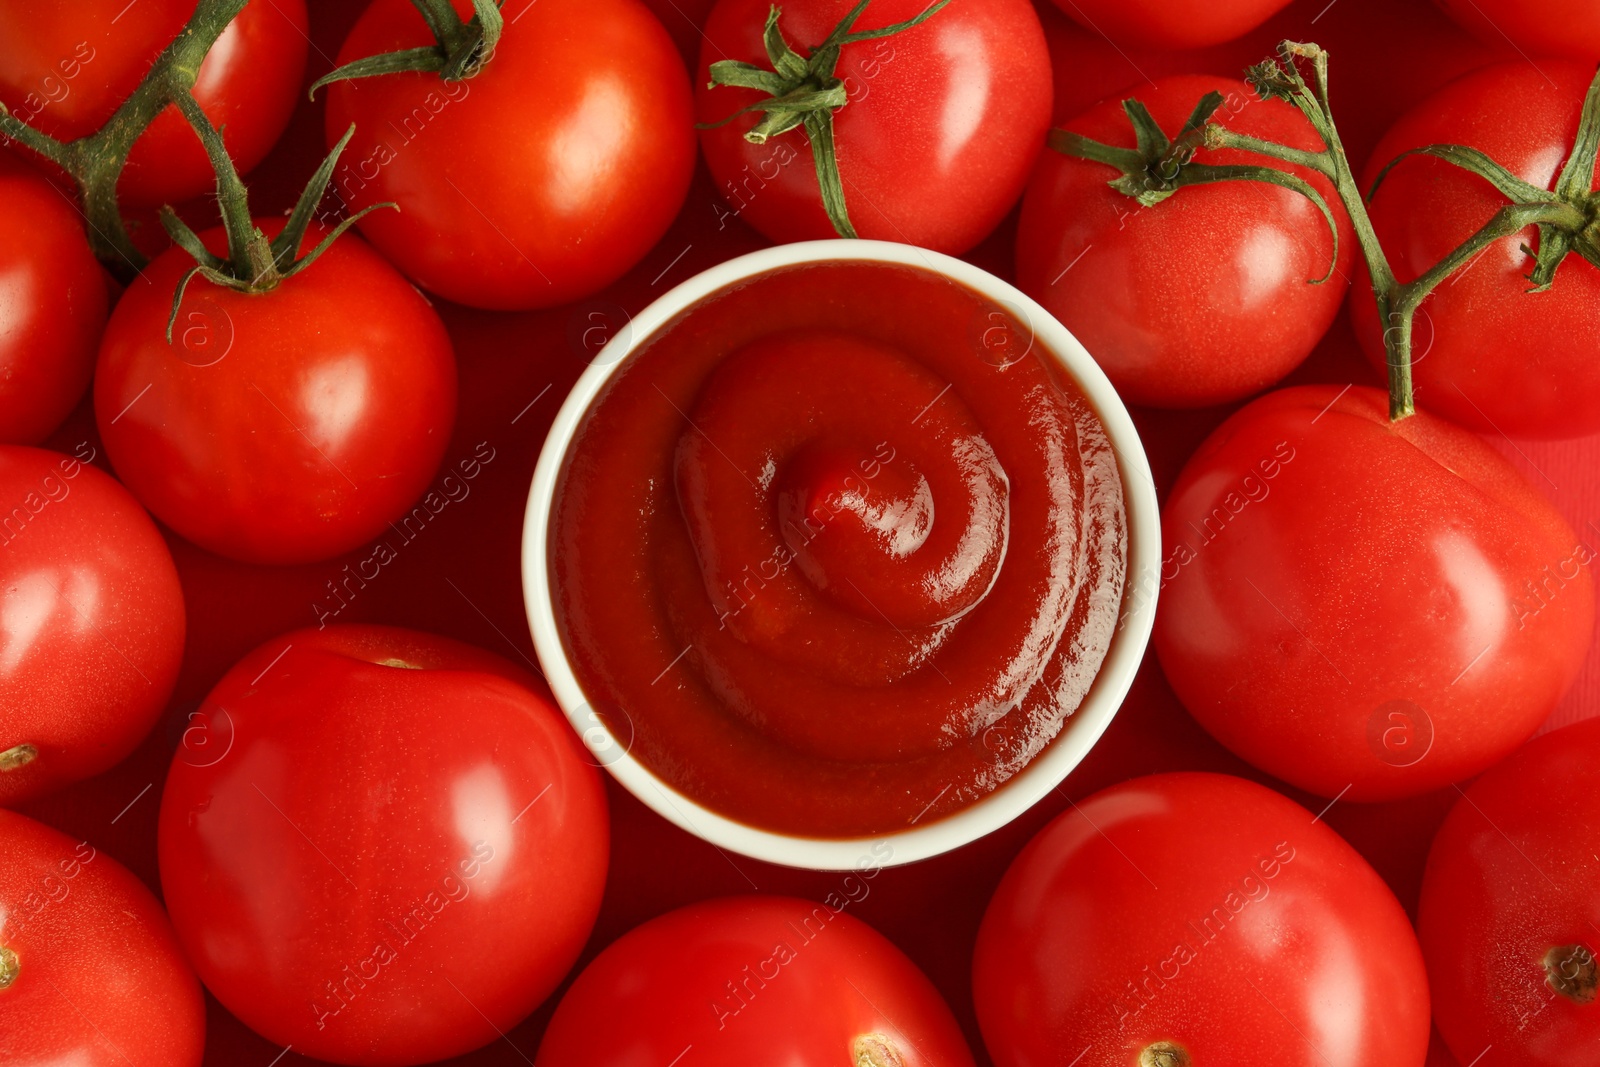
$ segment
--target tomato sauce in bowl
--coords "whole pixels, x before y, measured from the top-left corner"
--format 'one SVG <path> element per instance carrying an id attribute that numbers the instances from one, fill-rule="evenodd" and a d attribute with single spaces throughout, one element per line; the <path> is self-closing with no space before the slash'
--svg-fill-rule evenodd
<path id="1" fill-rule="evenodd" d="M 1099 411 L 1019 309 L 930 268 L 871 259 L 802 262 L 756 273 L 697 298 L 632 344 L 579 414 L 552 480 L 542 563 L 561 654 L 597 719 L 653 777 L 702 808 L 756 829 L 807 838 L 862 838 L 929 826 L 982 802 L 1048 750 L 1090 694 L 1128 609 L 1129 509 L 1119 457 Z"/>

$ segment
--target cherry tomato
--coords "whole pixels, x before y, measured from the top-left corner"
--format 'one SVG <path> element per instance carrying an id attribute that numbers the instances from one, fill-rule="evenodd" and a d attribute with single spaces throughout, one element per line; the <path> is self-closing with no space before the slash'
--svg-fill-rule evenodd
<path id="1" fill-rule="evenodd" d="M 0 809 L 0 972 L 0 1062 L 18 1065 L 70 1064 L 75 1067 L 200 1067 L 205 1037 L 205 1009 L 200 987 L 157 900 L 130 872 L 86 842 L 78 842 L 32 819 Z"/>
<path id="2" fill-rule="evenodd" d="M 108 309 L 106 281 L 88 245 L 77 210 L 68 198 L 28 168 L 0 153 L 0 233 L 7 235 L 0 247 L 0 443 L 34 444 L 44 439 L 77 404 L 89 382 Z"/>
<path id="3" fill-rule="evenodd" d="M 1047 132 L 1052 96 L 1049 56 L 1038 17 L 1027 0 L 952 3 L 920 25 L 885 38 L 852 43 L 841 49 L 836 72 L 850 98 L 833 116 L 836 152 L 849 215 L 860 237 L 914 244 L 953 254 L 965 252 L 993 230 L 1018 199 Z M 773 241 L 836 238 L 822 203 L 809 140 L 799 127 L 756 146 L 743 137 L 762 116 L 753 112 L 701 133 L 701 145 L 726 206 L 710 206 L 723 219 L 741 218 Z M 762 37 L 770 5 L 766 0 L 720 0 L 707 19 L 697 72 L 706 76 L 710 62 L 732 58 L 772 69 Z M 791 47 L 804 56 L 823 41 L 855 4 L 855 0 L 792 0 L 782 4 L 779 26 Z M 701 123 L 716 123 L 764 97 L 754 90 L 708 86 L 702 75 L 696 89 L 696 116 Z M 873 0 L 853 28 L 862 32 L 909 20 L 928 7 L 926 0 Z"/>
<path id="4" fill-rule="evenodd" d="M 334 188 L 353 210 L 389 200 L 402 210 L 372 213 L 362 221 L 361 230 L 389 258 L 427 290 L 476 308 L 521 309 L 559 305 L 596 292 L 636 264 L 667 230 L 686 194 L 695 159 L 686 71 L 669 35 L 638 0 L 542 0 L 508 9 L 505 30 L 490 60 L 474 76 L 449 83 L 432 74 L 405 73 L 336 83 L 329 87 L 326 127 L 330 144 L 354 124 L 357 130 L 334 177 Z M 339 63 L 431 43 L 425 24 L 408 0 L 376 0 L 361 17 L 339 53 Z M 470 16 L 471 3 L 457 0 L 457 10 Z"/>
<path id="5" fill-rule="evenodd" d="M 846 911 L 879 870 L 870 867 L 840 877 L 839 888 L 822 903 L 777 896 L 732 897 L 695 904 L 654 919 L 614 942 L 581 973 L 556 1010 L 537 1055 L 538 1067 L 589 1067 L 596 1064 L 674 1064 L 678 1067 L 742 1067 L 753 1064 L 781 1064 L 785 1067 L 965 1067 L 974 1061 L 948 1007 L 924 975 L 892 943 Z"/>
<path id="6" fill-rule="evenodd" d="M 608 857 L 607 809 L 599 776 L 553 703 L 523 683 L 538 684 L 499 658 L 443 637 L 385 627 L 334 626 L 293 632 L 263 644 L 223 677 L 197 712 L 170 771 L 160 811 L 159 854 L 163 889 L 180 937 L 211 993 L 255 1031 L 311 1056 L 352 1064 L 418 1064 L 461 1053 L 495 1039 L 547 997 L 576 959 L 597 916 Z"/>
<path id="7" fill-rule="evenodd" d="M 0 446 L 0 803 L 8 805 L 103 771 L 127 756 L 152 728 L 175 684 L 185 642 L 185 611 L 177 573 L 162 536 L 134 499 L 110 477 L 88 465 L 95 451 L 85 443 L 74 456 L 19 446 Z"/>
<path id="8" fill-rule="evenodd" d="M 1154 638 L 1164 671 L 1184 705 L 1224 745 L 1267 772 L 1323 796 L 1367 800 L 1414 795 L 1470 776 L 1497 762 L 1533 733 L 1559 700 L 1589 652 L 1595 596 L 1587 564 L 1594 556 L 1544 498 L 1479 437 L 1424 412 L 1391 425 L 1384 394 L 1366 387 L 1311 386 L 1273 392 L 1237 412 L 1204 442 L 1179 477 L 1163 512 L 1163 585 Z"/>
<path id="9" fill-rule="evenodd" d="M 1277 382 L 1306 357 L 1337 316 L 1346 288 L 1355 239 L 1330 182 L 1301 168 L 1294 171 L 1322 193 L 1340 227 L 1337 270 L 1323 283 L 1311 284 L 1329 274 L 1334 241 L 1323 216 L 1311 201 L 1292 190 L 1254 182 L 1234 181 L 1184 187 L 1152 209 L 1107 186 L 1116 168 L 1047 150 L 1040 158 L 1024 202 L 1017 243 L 1018 284 L 1075 333 L 1128 401 L 1170 407 L 1204 406 L 1244 397 Z M 1203 94 L 1216 90 L 1226 98 L 1213 119 L 1233 130 L 1312 151 L 1323 147 L 1315 131 L 1295 109 L 1280 101 L 1261 101 L 1243 81 L 1201 76 L 1178 76 L 1133 89 L 1127 95 L 1143 102 L 1164 131 L 1175 137 Z M 1135 133 L 1119 99 L 1108 100 L 1066 125 L 1068 129 L 1109 145 L 1134 147 Z M 1214 165 L 1259 165 L 1260 159 L 1241 152 L 1204 152 L 1196 162 Z"/>
<path id="10" fill-rule="evenodd" d="M 1266 787 L 1224 775 L 1178 772 L 1135 779 L 1095 794 L 1045 827 L 1013 862 L 985 913 L 974 957 L 974 995 L 985 1042 L 999 1067 L 1202 1067 L 1213 1064 L 1323 1064 L 1327 1067 L 1422 1067 L 1429 1038 L 1428 994 L 1423 961 L 1406 915 L 1386 885 L 1354 849 L 1307 811 Z"/>
<path id="11" fill-rule="evenodd" d="M 1600 270 L 1577 255 L 1568 255 L 1547 292 L 1529 293 L 1533 260 L 1521 246 L 1538 247 L 1537 230 L 1532 227 L 1489 246 L 1472 264 L 1433 291 L 1417 312 L 1414 343 L 1417 404 L 1472 428 L 1526 437 L 1572 437 L 1600 432 L 1600 368 L 1588 338 L 1600 329 Z M 1379 143 L 1365 177 L 1369 187 L 1379 168 L 1407 150 L 1433 143 L 1458 143 L 1477 148 L 1539 188 L 1551 188 L 1573 144 L 1593 68 L 1581 64 L 1541 59 L 1537 67 L 1522 61 L 1489 67 L 1450 84 L 1406 114 Z M 1433 157 L 1410 157 L 1392 170 L 1371 203 L 1371 217 L 1400 281 L 1411 281 L 1461 244 L 1510 201 L 1480 178 Z M 1351 310 L 1358 334 L 1374 366 L 1384 366 L 1383 331 L 1364 273 L 1353 286 Z"/>
<path id="12" fill-rule="evenodd" d="M 1600 59 L 1600 7 L 1588 0 L 1435 0 L 1441 8 L 1480 39 L 1497 46 L 1508 46 L 1526 56 L 1558 55 L 1590 60 Z"/>
<path id="13" fill-rule="evenodd" d="M 1054 0 L 1060 9 L 1084 27 L 1116 43 L 1164 49 L 1188 49 L 1221 43 L 1241 36 L 1256 28 L 1288 4 L 1290 0 Z"/>
<path id="14" fill-rule="evenodd" d="M 423 495 L 447 445 L 455 415 L 456 372 L 449 338 L 432 307 L 405 279 L 358 238 L 346 234 L 310 267 L 265 294 L 238 294 L 197 277 L 190 283 L 169 344 L 165 336 L 176 284 L 194 262 L 183 250 L 171 249 L 150 265 L 114 309 L 100 354 L 95 387 L 96 420 L 117 473 L 141 501 L 178 533 L 218 554 L 250 562 L 285 564 L 324 559 L 363 544 L 387 528 Z M 219 229 L 202 236 L 216 252 L 226 245 Z M 313 247 L 324 235 L 314 226 L 303 247 Z M 258 221 L 266 232 L 283 226 L 279 219 Z"/>
<path id="15" fill-rule="evenodd" d="M 1491 1063 L 1508 1067 L 1592 1067 L 1600 1063 L 1600 961 L 1600 893 L 1600 813 L 1590 801 L 1600 787 L 1600 719 L 1590 719 L 1537 738 L 1470 786 L 1441 827 L 1429 855 L 1418 914 L 1418 932 L 1427 961 L 1439 1030 L 1460 1063 L 1469 1063 L 1492 1047 Z"/>
<path id="16" fill-rule="evenodd" d="M 196 8 L 193 0 L 0 0 L 0 102 L 31 126 L 62 141 L 97 132 L 141 82 L 155 58 L 176 37 Z M 199 71 L 193 91 L 204 112 L 223 133 L 229 152 L 242 173 L 262 161 L 286 126 L 301 87 L 308 45 L 306 0 L 251 0 L 213 45 Z M 139 136 L 117 185 L 119 196 L 128 206 L 152 207 L 188 199 L 214 190 L 214 172 L 197 137 L 175 106 L 170 106 Z"/>

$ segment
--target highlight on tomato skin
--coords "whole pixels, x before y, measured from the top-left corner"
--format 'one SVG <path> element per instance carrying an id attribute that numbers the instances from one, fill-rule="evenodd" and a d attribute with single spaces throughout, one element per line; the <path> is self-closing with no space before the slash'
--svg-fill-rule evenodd
<path id="1" fill-rule="evenodd" d="M 1424 964 L 1407 916 L 1384 881 L 1355 850 L 1312 813 L 1266 787 L 1227 775 L 1188 772 L 1145 776 L 1115 785 L 1073 805 L 1038 833 L 1012 862 L 984 914 L 973 959 L 974 1000 L 985 1043 L 998 1067 L 1203 1067 L 1210 1064 L 1326 1063 L 1334 1067 L 1423 1067 L 1429 1040 L 1429 999 Z"/>
<path id="2" fill-rule="evenodd" d="M 201 1066 L 207 1023 L 202 992 L 159 902 L 135 876 L 88 841 L 80 841 L 33 820 L 0 808 L 0 990 L 0 1061 L 9 1064 L 70 1064 L 74 1067 Z"/>
<path id="3" fill-rule="evenodd" d="M 161 803 L 158 846 L 162 887 L 178 934 L 208 989 L 251 1030 L 320 1060 L 359 1065 L 418 1064 L 467 1053 L 515 1026 L 555 989 L 577 958 L 598 915 L 609 857 L 609 818 L 599 773 L 537 679 L 496 656 L 444 637 L 385 626 L 336 625 L 292 632 L 261 645 L 224 676 L 195 714 L 171 765 Z"/>
<path id="4" fill-rule="evenodd" d="M 1588 656 L 1595 612 L 1590 550 L 1543 495 L 1482 438 L 1425 411 L 1391 425 L 1386 396 L 1369 387 L 1306 386 L 1272 392 L 1239 410 L 1201 445 L 1180 475 L 1163 510 L 1163 585 L 1153 638 L 1164 672 L 1184 706 L 1213 736 L 1253 765 L 1315 794 L 1364 801 L 1412 796 L 1471 777 L 1498 762 L 1530 736 L 1556 706 Z"/>

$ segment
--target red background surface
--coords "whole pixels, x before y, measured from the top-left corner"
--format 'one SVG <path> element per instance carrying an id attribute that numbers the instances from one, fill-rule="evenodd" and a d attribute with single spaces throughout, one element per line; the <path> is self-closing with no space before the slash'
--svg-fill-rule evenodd
<path id="1" fill-rule="evenodd" d="M 337 616 L 337 620 L 393 623 L 448 634 L 531 665 L 534 661 L 521 599 L 519 548 L 525 497 L 540 444 L 561 399 L 586 364 L 573 338 L 589 305 L 525 314 L 486 313 L 440 304 L 461 364 L 461 410 L 447 465 L 486 441 L 497 451 L 464 500 L 451 505 Z M 1494 59 L 1529 60 L 1472 41 L 1424 0 L 1298 0 L 1261 29 L 1236 42 L 1198 52 L 1159 53 L 1085 32 L 1046 3 L 1040 5 L 1055 61 L 1058 122 L 1103 98 L 1175 72 L 1239 75 L 1283 38 L 1317 41 L 1332 53 L 1333 107 L 1357 171 L 1387 125 L 1418 99 L 1456 75 Z M 1177 704 L 1152 655 L 1105 738 L 1057 791 L 1012 825 L 952 855 L 883 873 L 852 912 L 887 935 L 931 976 L 966 1029 L 980 1063 L 985 1063 L 968 988 L 972 946 L 986 902 L 1010 860 L 1033 833 L 1075 799 L 1135 775 L 1179 769 L 1219 770 L 1269 782 L 1316 812 L 1326 804 L 1256 773 L 1210 739 Z M 159 892 L 155 853 L 156 816 L 165 770 L 188 712 L 233 662 L 269 636 L 317 621 L 313 608 L 361 553 L 311 566 L 274 570 L 223 561 L 168 535 L 185 588 L 190 633 L 183 671 L 167 720 L 128 761 L 103 776 L 25 806 L 24 812 L 103 848 Z M 638 923 L 695 900 L 756 890 L 821 898 L 838 886 L 839 875 L 790 870 L 724 854 L 669 825 L 608 781 L 613 823 L 612 867 L 601 916 L 582 962 Z M 703 168 L 673 229 L 632 273 L 600 297 L 634 312 L 698 271 L 764 242 L 732 217 L 719 228 L 722 206 Z M 1372 862 L 1408 909 L 1414 909 L 1428 843 L 1456 794 L 1448 791 L 1382 806 L 1335 803 L 1324 818 Z M 1558 443 L 1495 442 L 1548 495 L 1586 541 L 1600 531 L 1600 438 Z M 301 106 L 284 141 L 251 179 L 256 214 L 285 210 L 324 150 L 320 103 Z M 1232 408 L 1192 412 L 1134 411 L 1163 494 L 1193 448 Z M 249 1031 L 211 1000 L 206 1064 L 267 1067 L 284 1050 Z M 1292 381 L 1377 383 L 1343 317 Z M 312 6 L 312 47 L 307 81 L 325 73 L 362 4 L 357 0 L 318 0 Z M 502 1039 L 486 1028 L 484 1048 L 455 1062 L 478 1065 L 522 1064 L 533 1059 L 554 999 Z M 691 59 L 709 0 L 648 0 Z M 1600 695 L 1600 657 L 1595 655 L 1546 728 L 1591 715 Z M 968 259 L 1009 277 L 1013 217 Z M 49 444 L 68 452 L 84 440 L 98 443 L 86 405 Z M 1437 1046 L 1430 1064 L 1446 1067 L 1453 1061 Z M 277 1064 L 312 1063 L 290 1051 Z M 530 0 L 506 0 L 508 18 Z"/>

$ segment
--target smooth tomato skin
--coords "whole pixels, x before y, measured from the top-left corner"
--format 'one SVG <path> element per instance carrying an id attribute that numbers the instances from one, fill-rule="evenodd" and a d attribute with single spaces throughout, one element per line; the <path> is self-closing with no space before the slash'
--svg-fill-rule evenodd
<path id="1" fill-rule="evenodd" d="M 70 200 L 30 169 L 0 153 L 0 232 L 8 235 L 0 250 L 0 443 L 37 444 L 56 428 L 77 404 L 89 382 L 110 305 L 105 278 L 88 245 L 79 217 Z"/>
<path id="2" fill-rule="evenodd" d="M 1057 7 L 1082 26 L 1112 41 L 1132 42 L 1144 47 L 1175 50 L 1198 48 L 1233 40 L 1256 28 L 1287 5 L 1290 0 L 1055 0 Z"/>
<path id="3" fill-rule="evenodd" d="M 1526 56 L 1554 55 L 1593 61 L 1600 58 L 1600 8 L 1586 0 L 1435 0 L 1439 7 L 1458 23 L 1489 44 L 1503 47 L 1508 43 Z"/>
<path id="4" fill-rule="evenodd" d="M 1333 260 L 1332 236 L 1322 215 L 1308 199 L 1286 188 L 1238 181 L 1186 187 L 1151 209 L 1108 187 L 1116 169 L 1049 150 L 1041 154 L 1024 199 L 1016 250 L 1018 284 L 1068 327 L 1094 356 L 1126 400 L 1161 407 L 1199 407 L 1239 399 L 1276 383 L 1304 359 L 1332 324 L 1343 302 L 1355 246 L 1353 232 L 1329 182 L 1302 169 L 1294 171 L 1321 192 L 1340 228 L 1337 271 L 1319 285 Z M 1203 94 L 1217 90 L 1227 99 L 1213 119 L 1233 130 L 1309 150 L 1321 147 L 1315 132 L 1299 113 L 1281 101 L 1260 101 L 1244 82 L 1208 76 L 1169 77 L 1126 94 L 1144 102 L 1163 130 L 1175 135 Z M 1100 103 L 1065 127 L 1104 143 L 1133 148 L 1134 131 L 1119 98 Z M 1196 161 L 1216 165 L 1256 164 L 1260 160 L 1241 152 L 1206 152 Z"/>
<path id="5" fill-rule="evenodd" d="M 455 422 L 456 369 L 450 341 L 434 308 L 405 279 L 359 238 L 347 233 L 307 269 L 264 294 L 237 294 L 196 277 L 187 288 L 170 345 L 165 334 L 176 284 L 194 261 L 177 247 L 163 254 L 132 284 L 114 310 L 101 348 L 95 384 L 96 418 L 109 455 L 121 479 L 165 524 L 209 551 L 247 562 L 285 564 L 325 559 L 368 542 L 416 503 L 433 478 Z M 219 230 L 203 236 L 214 250 L 225 247 Z M 310 249 L 323 235 L 314 228 L 304 243 Z M 257 222 L 270 233 L 279 219 Z"/>
<path id="6" fill-rule="evenodd" d="M 181 30 L 195 9 L 195 0 L 67 0 L 0 0 L 0 101 L 37 129 L 65 141 L 97 132 L 138 85 L 157 56 Z M 230 153 L 241 173 L 258 165 L 282 133 L 297 102 L 309 46 L 306 0 L 252 0 L 218 38 L 199 70 L 193 93 L 214 126 L 222 130 Z M 148 208 L 186 200 L 215 190 L 215 175 L 197 137 L 174 105 L 163 111 L 135 143 L 117 187 L 123 206 Z"/>
<path id="7" fill-rule="evenodd" d="M 1367 387 L 1306 386 L 1273 392 L 1238 411 L 1203 443 L 1178 478 L 1163 511 L 1163 589 L 1153 638 L 1165 673 L 1183 704 L 1213 736 L 1256 767 L 1321 796 L 1377 801 L 1415 795 L 1475 775 L 1510 753 L 1549 715 L 1587 657 L 1594 618 L 1594 589 L 1587 565 L 1593 555 L 1545 498 L 1480 437 L 1424 412 L 1390 426 L 1385 394 Z"/>
<path id="8" fill-rule="evenodd" d="M 1324 1063 L 1329 1067 L 1422 1067 L 1429 1039 L 1429 1000 L 1423 961 L 1405 913 L 1382 880 L 1352 847 L 1301 807 L 1265 787 L 1231 776 L 1188 772 L 1140 777 L 1097 793 L 1043 828 L 1012 863 L 984 915 L 974 956 L 974 996 L 984 1040 L 998 1067 L 1130 1067 L 1146 1047 L 1169 1041 L 1188 1053 L 1180 1064 Z"/>
<path id="9" fill-rule="evenodd" d="M 608 859 L 608 818 L 601 780 L 558 710 L 504 660 L 445 638 L 387 627 L 333 626 L 294 632 L 260 646 L 224 677 L 199 709 L 173 763 L 162 800 L 158 843 L 162 885 L 175 927 L 208 989 L 254 1031 L 313 1057 L 349 1064 L 417 1064 L 456 1055 L 494 1040 L 546 998 L 576 960 L 598 913 Z"/>
<path id="10" fill-rule="evenodd" d="M 10 805 L 106 770 L 132 752 L 159 718 L 177 678 L 185 641 L 185 608 L 178 575 L 165 542 L 147 514 L 120 484 L 88 463 L 92 449 L 73 457 L 39 449 L 0 445 L 0 616 L 0 752 L 30 743 L 39 754 L 25 765 L 0 773 L 0 804 Z"/>
<path id="11" fill-rule="evenodd" d="M 1532 261 L 1520 246 L 1537 247 L 1537 229 L 1531 228 L 1493 244 L 1471 265 L 1434 290 L 1416 313 L 1414 375 L 1418 405 L 1480 431 L 1538 438 L 1574 437 L 1600 432 L 1600 372 L 1590 339 L 1600 330 L 1600 270 L 1576 255 L 1566 257 L 1547 292 L 1529 294 Z M 1594 71 L 1586 64 L 1541 59 L 1537 68 L 1523 61 L 1491 66 L 1456 80 L 1416 106 L 1392 127 L 1374 152 L 1363 181 L 1368 189 L 1382 167 L 1409 149 L 1432 143 L 1458 143 L 1477 148 L 1540 189 L 1552 187 L 1576 135 L 1583 101 Z M 1371 218 L 1399 280 L 1411 281 L 1465 241 L 1509 201 L 1482 180 L 1439 160 L 1413 156 L 1395 167 L 1370 203 Z M 1356 331 L 1373 366 L 1384 367 L 1383 330 L 1364 270 L 1352 284 L 1351 313 Z"/>
<path id="12" fill-rule="evenodd" d="M 84 1067 L 200 1067 L 205 1044 L 205 1008 L 200 987 L 158 901 L 141 882 L 109 856 L 27 817 L 0 809 L 0 915 L 0 947 L 16 955 L 17 970 L 13 981 L 0 992 L 0 1062 L 11 1064 L 69 1064 Z"/>
<path id="13" fill-rule="evenodd" d="M 1577 1003 L 1548 986 L 1544 957 L 1553 948 L 1583 946 L 1567 965 L 1570 975 L 1587 966 L 1592 983 L 1595 954 L 1600 947 L 1600 896 L 1594 891 L 1600 875 L 1600 816 L 1591 800 L 1600 784 L 1600 719 L 1589 719 L 1539 737 L 1471 784 L 1439 830 L 1429 854 L 1418 912 L 1418 934 L 1427 960 L 1438 1028 L 1458 1060 L 1465 1065 L 1492 1044 L 1491 1062 L 1509 1067 L 1593 1067 L 1600 1062 L 1600 1002 Z"/>
<path id="14" fill-rule="evenodd" d="M 924 974 L 893 943 L 845 911 L 873 871 L 846 875 L 833 904 L 776 896 L 739 896 L 701 902 L 655 918 L 618 939 L 584 969 L 557 1007 L 536 1057 L 537 1067 L 589 1067 L 596 1064 L 676 1064 L 680 1067 L 745 1067 L 752 1064 L 818 1067 L 852 1064 L 864 1067 L 969 1067 L 974 1062 L 951 1012 Z"/>
<path id="15" fill-rule="evenodd" d="M 836 153 L 850 218 L 860 237 L 914 244 L 951 254 L 966 252 L 994 229 L 1018 199 L 1047 133 L 1053 92 L 1048 50 L 1037 15 L 1026 0 L 950 4 L 919 26 L 884 39 L 859 42 L 843 47 L 835 74 L 844 81 L 851 100 L 833 114 Z M 699 134 L 707 162 L 727 206 L 712 205 L 720 219 L 741 218 L 774 242 L 837 238 L 822 204 L 811 148 L 801 128 L 755 146 L 743 138 L 762 116 L 752 113 Z M 770 69 L 762 34 L 770 5 L 764 0 L 719 0 L 707 20 L 697 69 L 696 119 L 715 124 L 762 97 L 754 90 L 707 86 L 710 62 L 734 58 Z M 853 0 L 801 0 L 781 5 L 780 27 L 792 48 L 807 55 L 855 5 Z M 911 19 L 929 5 L 921 0 L 874 0 L 855 25 L 858 32 Z"/>
<path id="16" fill-rule="evenodd" d="M 334 187 L 352 210 L 392 200 L 401 210 L 372 213 L 359 224 L 365 237 L 423 288 L 461 304 L 500 310 L 544 308 L 590 295 L 618 278 L 648 253 L 672 222 L 688 190 L 695 150 L 686 70 L 669 34 L 639 0 L 540 0 L 511 16 L 493 57 L 475 76 L 449 84 L 433 75 L 407 73 L 336 83 L 327 89 L 326 132 L 331 145 L 354 123 L 356 132 L 335 174 Z M 374 0 L 340 49 L 338 63 L 432 43 L 423 21 L 408 0 Z M 470 16 L 472 4 L 457 0 L 457 9 Z"/>

